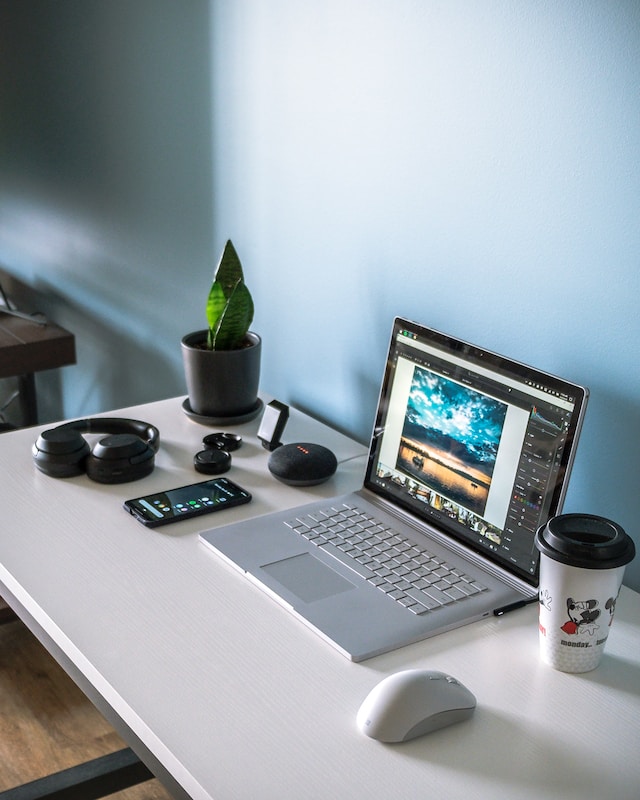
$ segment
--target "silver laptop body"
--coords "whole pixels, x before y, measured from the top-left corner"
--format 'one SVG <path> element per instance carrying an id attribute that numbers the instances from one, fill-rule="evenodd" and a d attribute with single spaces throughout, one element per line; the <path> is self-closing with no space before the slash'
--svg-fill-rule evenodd
<path id="1" fill-rule="evenodd" d="M 533 538 L 537 528 L 561 510 L 588 398 L 587 389 L 402 318 L 394 320 L 363 487 L 359 491 L 200 533 L 201 541 L 247 576 L 350 659 L 359 661 L 477 620 L 537 594 L 538 554 Z"/>

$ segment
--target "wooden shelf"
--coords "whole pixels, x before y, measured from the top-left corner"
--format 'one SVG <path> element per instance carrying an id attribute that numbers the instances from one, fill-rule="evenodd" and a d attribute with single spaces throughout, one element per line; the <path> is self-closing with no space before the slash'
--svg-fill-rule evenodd
<path id="1" fill-rule="evenodd" d="M 75 338 L 72 333 L 52 323 L 42 325 L 2 313 L 0 308 L 0 378 L 23 375 L 76 363 Z"/>

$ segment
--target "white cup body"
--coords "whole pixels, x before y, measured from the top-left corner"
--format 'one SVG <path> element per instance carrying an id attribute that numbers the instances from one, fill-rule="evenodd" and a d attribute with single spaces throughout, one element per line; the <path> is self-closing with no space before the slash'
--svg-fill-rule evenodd
<path id="1" fill-rule="evenodd" d="M 613 620 L 616 602 L 624 574 L 625 566 L 608 569 L 587 569 L 566 565 L 541 553 L 540 564 L 539 601 L 539 637 L 540 655 L 543 661 L 561 671 L 573 673 L 587 672 L 596 668 L 602 657 Z"/>

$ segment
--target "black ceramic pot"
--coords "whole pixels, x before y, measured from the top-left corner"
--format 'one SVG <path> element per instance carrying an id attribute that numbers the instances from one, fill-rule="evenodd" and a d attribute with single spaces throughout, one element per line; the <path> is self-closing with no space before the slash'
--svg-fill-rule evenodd
<path id="1" fill-rule="evenodd" d="M 246 337 L 246 345 L 238 349 L 214 351 L 206 349 L 207 330 L 201 330 L 186 335 L 181 342 L 182 353 L 190 407 L 195 414 L 207 417 L 238 417 L 248 413 L 255 408 L 258 401 L 261 353 L 261 337 L 250 331 Z"/>

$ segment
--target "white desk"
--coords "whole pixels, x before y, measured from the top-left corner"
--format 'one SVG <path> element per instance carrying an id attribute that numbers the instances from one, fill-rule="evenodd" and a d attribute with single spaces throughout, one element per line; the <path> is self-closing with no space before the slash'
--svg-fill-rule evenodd
<path id="1" fill-rule="evenodd" d="M 640 595 L 623 588 L 604 661 L 596 671 L 578 677 L 553 671 L 537 660 L 536 607 L 489 619 L 360 664 L 351 663 L 199 543 L 197 531 L 357 487 L 364 468 L 363 447 L 294 411 L 283 439 L 325 443 L 343 461 L 334 480 L 303 491 L 277 483 L 266 471 L 267 454 L 255 440 L 258 420 L 236 429 L 245 437 L 228 475 L 254 493 L 251 505 L 153 530 L 146 529 L 120 509 L 123 499 L 205 478 L 192 471 L 192 457 L 208 429 L 191 421 L 180 411 L 181 398 L 116 412 L 156 424 L 163 439 L 154 474 L 139 482 L 105 487 L 83 478 L 51 480 L 33 468 L 30 451 L 35 428 L 0 436 L 2 526 L 0 532 L 0 592 L 176 797 L 225 799 L 362 798 L 380 797 L 515 800 L 608 798 L 637 800 L 640 792 Z M 370 688 L 387 674 L 407 667 L 428 667 L 453 673 L 477 695 L 478 707 L 472 720 L 404 745 L 386 746 L 362 736 L 355 727 L 355 713 Z"/>

